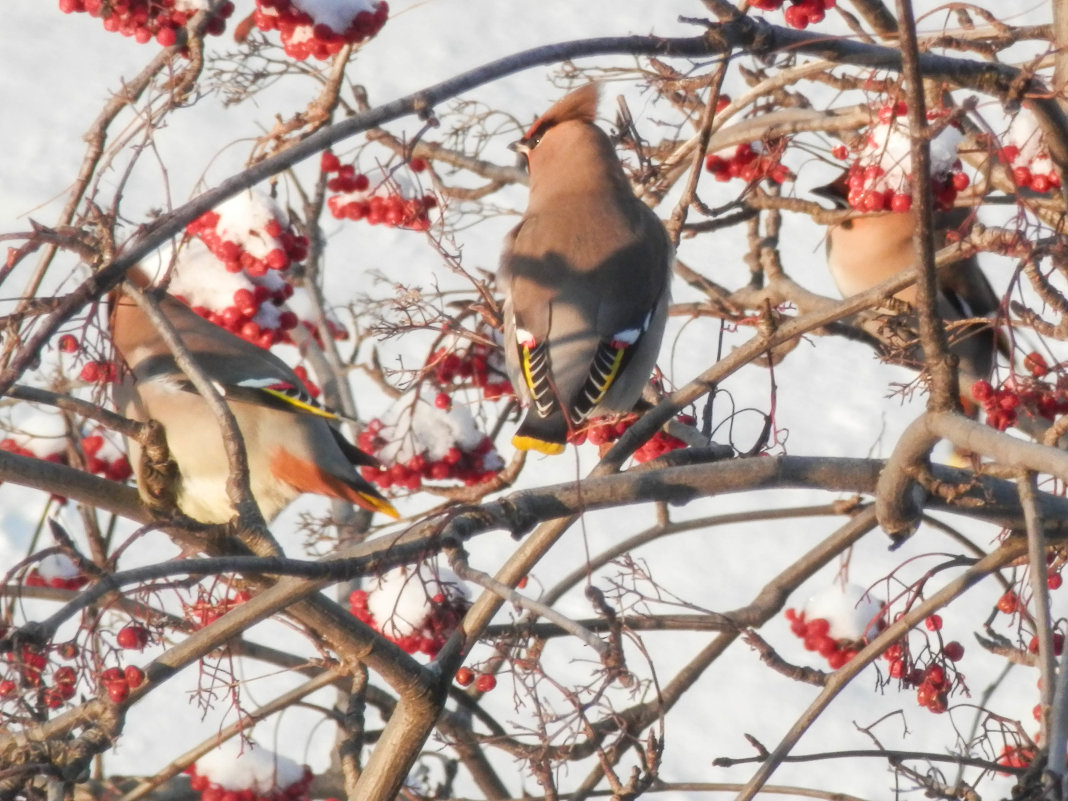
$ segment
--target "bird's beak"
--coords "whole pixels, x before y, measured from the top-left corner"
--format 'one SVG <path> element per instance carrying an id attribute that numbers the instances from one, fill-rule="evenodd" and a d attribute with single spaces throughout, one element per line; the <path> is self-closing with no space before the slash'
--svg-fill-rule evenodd
<path id="1" fill-rule="evenodd" d="M 516 168 L 525 172 L 529 167 L 528 155 L 532 151 L 528 144 L 523 140 L 518 140 L 509 144 L 508 148 L 517 154 L 516 161 Z"/>
<path id="2" fill-rule="evenodd" d="M 849 208 L 846 191 L 842 179 L 838 179 L 826 185 L 815 187 L 809 190 L 812 194 L 827 200 L 831 201 L 835 209 L 845 209 Z"/>

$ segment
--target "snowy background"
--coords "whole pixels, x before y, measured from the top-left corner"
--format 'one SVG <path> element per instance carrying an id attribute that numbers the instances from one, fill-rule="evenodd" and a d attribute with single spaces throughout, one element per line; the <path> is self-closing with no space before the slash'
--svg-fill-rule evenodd
<path id="1" fill-rule="evenodd" d="M 107 33 L 87 15 L 62 15 L 49 0 L 8 0 L 6 23 L 0 27 L 0 82 L 6 115 L 0 130 L 0 232 L 26 230 L 30 220 L 54 221 L 85 148 L 81 136 L 124 76 L 134 75 L 155 48 Z M 612 34 L 694 35 L 677 16 L 704 14 L 697 0 L 546 0 L 534 5 L 485 0 L 396 0 L 388 24 L 350 67 L 375 106 L 515 51 L 557 41 Z M 795 455 L 884 457 L 902 429 L 922 410 L 922 398 L 890 397 L 894 385 L 911 381 L 911 372 L 879 363 L 869 348 L 832 338 L 807 338 L 773 373 L 751 366 L 725 382 L 736 408 L 769 409 L 773 379 L 779 389 L 775 413 L 784 451 Z M 741 731 L 772 747 L 815 695 L 815 690 L 772 673 L 744 646 L 736 645 L 703 675 L 682 707 L 667 717 L 666 781 L 746 781 L 754 768 L 713 769 L 714 757 L 751 755 Z M 214 95 L 200 99 L 153 137 L 158 159 L 141 159 L 124 193 L 127 234 L 156 210 L 176 206 L 241 168 L 252 137 L 272 126 L 275 113 L 301 110 L 316 85 L 295 80 L 280 83 L 253 101 L 225 109 Z M 657 578 L 681 598 L 701 609 L 726 610 L 748 602 L 766 581 L 844 522 L 827 518 L 776 523 L 741 524 L 680 534 L 636 553 Z M 883 747 L 936 751 L 966 732 L 975 713 L 958 694 L 951 714 L 937 717 L 915 707 L 912 691 L 877 693 L 870 667 L 801 741 L 798 753 L 873 746 L 854 726 L 868 725 L 894 709 L 905 708 L 907 718 L 878 728 Z M 236 718 L 224 700 L 206 715 L 192 699 L 199 677 L 190 669 L 130 711 L 124 738 L 104 759 L 108 773 L 149 774 Z M 450 278 L 419 235 L 363 226 L 352 246 L 329 248 L 327 297 L 343 300 L 370 290 L 371 273 L 381 272 L 394 281 L 427 286 Z M 559 576 L 621 538 L 655 523 L 652 508 L 586 515 L 533 575 Z M 879 760 L 783 765 L 772 783 L 811 786 L 873 798 L 888 797 L 895 781 Z M 314 710 L 292 709 L 256 727 L 256 740 L 318 770 L 326 768 L 334 732 Z M 538 68 L 488 84 L 467 96 L 528 122 L 562 94 L 547 69 Z M 659 365 L 678 386 L 703 370 L 719 336 L 719 322 L 707 318 L 686 324 L 673 320 Z M 798 215 L 784 216 L 785 268 L 810 290 L 836 296 L 822 257 L 822 230 Z M 0 487 L 0 570 L 22 560 L 46 499 L 11 485 Z M 690 264 L 731 288 L 747 280 L 742 230 L 683 244 L 680 254 Z M 786 491 L 700 500 L 677 512 L 680 520 L 747 510 L 829 502 L 824 494 Z M 458 233 L 466 267 L 493 270 L 503 236 L 516 219 L 505 214 Z M 944 613 L 947 635 L 978 651 L 972 637 L 998 596 L 994 586 L 979 589 Z M 908 555 L 887 553 L 885 539 L 872 534 L 853 550 L 849 580 L 867 586 L 890 574 Z M 1034 669 L 1017 668 L 988 705 L 1033 730 Z M 708 635 L 646 635 L 662 682 L 707 642 Z M 580 476 L 594 463 L 590 447 L 552 460 L 534 459 L 523 479 L 527 487 Z M 296 681 L 257 662 L 240 665 L 244 703 L 263 703 Z M 601 114 L 613 117 L 615 92 L 624 92 L 646 137 L 657 138 L 642 95 L 627 84 L 607 84 Z M 500 532 L 470 544 L 473 565 L 491 573 L 514 545 Z M 294 553 L 302 543 L 294 527 L 302 511 L 324 512 L 324 500 L 304 498 L 271 527 Z M 907 573 L 914 576 L 957 548 L 929 529 L 914 538 L 910 555 L 933 553 Z M 816 666 L 780 618 L 763 630 L 788 659 Z M 1002 664 L 976 657 L 961 664 L 974 697 L 994 679 Z M 176 549 L 161 538 L 147 538 L 127 555 L 128 565 L 176 557 Z M 593 663 L 573 646 L 554 655 L 558 677 L 583 675 Z M 517 718 L 505 675 L 485 703 L 503 723 Z M 798 191 L 827 182 L 831 174 L 824 164 L 794 162 Z M 835 580 L 836 564 L 808 582 L 789 604 L 796 607 Z M 389 402 L 371 392 L 357 398 L 362 417 L 386 415 Z M 253 640 L 293 639 L 280 623 L 264 623 L 249 633 Z M 763 420 L 741 414 L 735 440 L 745 445 L 756 435 Z M 579 590 L 558 605 L 563 613 L 582 617 L 591 613 Z M 983 263 L 997 291 L 1004 291 L 1010 272 L 994 261 Z M 505 165 L 513 160 L 502 136 L 483 155 Z M 23 283 L 32 258 L 6 283 L 0 302 Z M 1048 22 L 1046 7 L 1039 5 L 1012 23 Z M 504 193 L 503 202 L 521 210 L 525 193 L 520 186 Z M 405 358 L 404 342 L 383 345 L 384 360 Z M 961 526 L 985 546 L 997 531 Z M 390 129 L 412 135 L 419 123 L 405 119 Z M 515 777 L 507 758 L 495 755 L 505 777 Z M 582 766 L 561 779 L 565 786 L 586 774 Z M 924 28 L 941 29 L 945 15 L 934 14 Z M 676 301 L 697 299 L 676 282 Z M 326 690 L 310 700 L 329 706 L 334 695 Z M 988 794 L 1008 791 L 1005 780 L 994 780 Z M 1054 617 L 1064 613 L 1064 597 L 1055 593 Z M 353 237 L 341 222 L 327 236 Z M 632 59 L 601 59 L 596 63 L 632 66 Z M 228 32 L 208 47 L 232 47 Z M 727 349 L 749 337 L 744 331 L 727 340 Z M 839 32 L 832 15 L 819 31 Z M 65 511 L 69 527 L 79 530 L 73 509 Z M 417 350 L 407 353 L 409 364 L 426 354 Z M 538 792 L 529 777 L 521 789 Z"/>

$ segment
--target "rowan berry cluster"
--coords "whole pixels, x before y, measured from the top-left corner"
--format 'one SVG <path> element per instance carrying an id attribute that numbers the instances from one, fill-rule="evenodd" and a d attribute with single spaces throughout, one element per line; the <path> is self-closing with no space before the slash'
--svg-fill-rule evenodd
<path id="1" fill-rule="evenodd" d="M 1061 182 L 1055 168 L 1042 130 L 1033 114 L 1029 110 L 1020 109 L 1014 117 L 1003 139 L 1004 143 L 998 151 L 998 159 L 1010 168 L 1014 182 L 1020 187 L 1044 194 L 1059 189 Z"/>
<path id="2" fill-rule="evenodd" d="M 590 443 L 599 447 L 611 444 L 620 438 L 639 418 L 635 415 L 628 415 L 617 420 L 612 420 L 605 418 L 596 418 L 588 424 L 586 428 L 573 432 L 568 440 L 575 444 Z M 632 458 L 637 462 L 642 463 L 655 459 L 671 451 L 686 447 L 686 442 L 662 430 L 659 430 L 635 451 Z M 694 425 L 694 418 L 687 415 L 679 415 L 676 420 L 686 425 Z"/>
<path id="3" fill-rule="evenodd" d="M 789 4 L 784 12 L 784 18 L 787 25 L 799 30 L 803 30 L 811 24 L 817 24 L 823 21 L 827 10 L 835 6 L 835 0 L 789 0 Z M 763 10 L 772 11 L 777 10 L 784 5 L 784 0 L 751 0 L 750 6 Z"/>
<path id="4" fill-rule="evenodd" d="M 1031 373 L 1031 377 L 1012 376 L 996 389 L 988 381 L 982 380 L 974 382 L 971 389 L 972 398 L 983 407 L 987 424 L 1002 431 L 1015 425 L 1021 412 L 1051 421 L 1068 412 L 1068 391 L 1059 375 L 1055 383 L 1042 379 L 1050 374 L 1051 370 L 1043 356 L 1037 352 L 1030 352 L 1024 359 L 1024 367 Z"/>
<path id="5" fill-rule="evenodd" d="M 876 113 L 877 119 L 862 139 L 847 174 L 847 201 L 852 208 L 866 212 L 890 211 L 904 213 L 911 209 L 911 141 L 907 126 L 897 120 L 908 113 L 908 106 L 903 100 L 881 106 Z M 936 204 L 943 209 L 952 208 L 958 193 L 969 187 L 970 179 L 964 172 L 956 150 L 963 134 L 952 124 L 944 124 L 931 142 L 931 189 Z M 851 158 L 851 150 L 843 144 L 832 149 L 832 154 L 841 161 Z M 926 115 L 932 123 L 938 123 L 944 112 L 933 110 Z"/>
<path id="6" fill-rule="evenodd" d="M 116 703 L 121 703 L 127 699 L 131 690 L 136 689 L 144 683 L 145 676 L 142 670 L 137 666 L 129 665 L 124 668 L 113 667 L 105 669 L 100 676 L 101 683 L 111 700 Z"/>
<path id="7" fill-rule="evenodd" d="M 463 666 L 456 671 L 455 680 L 458 685 L 462 687 L 470 686 L 473 682 L 476 690 L 483 693 L 492 691 L 496 687 L 497 681 L 495 675 L 488 673 L 481 673 L 477 674 L 470 668 Z"/>
<path id="8" fill-rule="evenodd" d="M 210 773 L 199 773 L 196 763 L 187 767 L 184 772 L 190 777 L 190 788 L 194 791 L 200 793 L 201 801 L 307 801 L 309 797 L 308 791 L 311 785 L 314 775 L 309 767 L 305 766 L 299 779 L 284 787 L 274 787 L 268 791 L 251 787 L 236 789 L 212 781 Z"/>
<path id="9" fill-rule="evenodd" d="M 443 347 L 435 350 L 430 356 L 427 363 L 433 368 L 432 376 L 437 385 L 445 389 L 452 389 L 457 384 L 469 383 L 480 390 L 486 400 L 495 401 L 505 397 L 514 396 L 514 390 L 504 371 L 498 351 L 490 345 L 482 342 L 473 342 L 468 347 L 449 350 Z M 452 403 L 447 393 L 439 393 L 435 399 L 435 406 L 445 409 L 450 408 Z"/>
<path id="10" fill-rule="evenodd" d="M 433 457 L 428 449 L 424 449 L 402 461 L 398 461 L 383 471 L 369 466 L 361 468 L 362 476 L 382 489 L 394 488 L 417 491 L 425 480 L 440 481 L 458 480 L 466 486 L 483 483 L 493 478 L 503 466 L 490 437 L 483 437 L 473 448 L 465 449 L 458 443 L 451 445 L 438 457 Z M 367 426 L 357 439 L 357 444 L 360 449 L 372 455 L 378 454 L 392 444 L 392 438 L 385 436 L 386 426 L 379 418 L 369 420 Z"/>
<path id="11" fill-rule="evenodd" d="M 815 617 L 807 620 L 805 612 L 789 608 L 783 613 L 790 624 L 790 631 L 801 639 L 806 650 L 815 652 L 825 659 L 832 669 L 837 670 L 855 657 L 863 643 L 845 638 L 836 639 L 831 636 L 831 624 L 827 619 Z"/>
<path id="12" fill-rule="evenodd" d="M 739 144 L 731 150 L 709 154 L 705 160 L 705 169 L 713 175 L 717 181 L 725 182 L 735 178 L 739 178 L 750 184 L 766 178 L 778 184 L 782 184 L 794 177 L 791 171 L 779 162 L 785 147 L 785 140 L 778 139 L 770 143 L 759 141 Z"/>
<path id="13" fill-rule="evenodd" d="M 106 31 L 120 33 L 143 44 L 155 39 L 162 46 L 168 47 L 177 44 L 178 33 L 196 12 L 209 9 L 210 4 L 201 0 L 59 0 L 59 9 L 66 14 L 84 12 L 101 19 Z M 226 21 L 234 12 L 234 3 L 225 1 L 214 11 L 205 28 L 207 35 L 220 35 L 225 31 Z"/>
<path id="14" fill-rule="evenodd" d="M 388 19 L 389 9 L 386 0 L 351 0 L 347 3 L 334 5 L 331 10 L 335 12 L 328 17 L 320 11 L 319 18 L 305 9 L 310 4 L 298 4 L 290 0 L 256 0 L 257 8 L 253 16 L 254 23 L 262 32 L 278 30 L 286 55 L 303 61 L 310 57 L 325 61 L 348 44 L 357 44 L 376 35 Z"/>
<path id="15" fill-rule="evenodd" d="M 232 595 L 228 595 L 219 600 L 214 600 L 205 595 L 200 596 L 193 604 L 183 604 L 183 610 L 186 618 L 191 621 L 199 628 L 209 625 L 236 607 L 249 600 L 251 594 L 245 590 L 239 590 Z"/>
<path id="16" fill-rule="evenodd" d="M 467 599 L 461 595 L 447 592 L 436 592 L 426 603 L 423 617 L 417 621 L 404 621 L 403 629 L 412 629 L 406 633 L 400 634 L 401 628 L 381 625 L 370 611 L 368 604 L 368 592 L 358 588 L 349 595 L 350 612 L 358 619 L 396 644 L 409 654 L 422 653 L 434 658 L 457 626 L 470 605 Z"/>
<path id="17" fill-rule="evenodd" d="M 958 641 L 943 642 L 941 634 L 942 618 L 935 613 L 924 620 L 924 625 L 934 638 L 922 652 L 927 661 L 927 665 L 919 664 L 919 659 L 913 656 L 907 638 L 891 646 L 881 655 L 888 663 L 888 672 L 891 678 L 898 680 L 905 686 L 917 687 L 917 704 L 939 715 L 947 710 L 948 695 L 956 682 L 962 678 L 954 665 L 964 657 L 964 646 Z"/>
<path id="18" fill-rule="evenodd" d="M 437 198 L 431 193 L 418 194 L 414 185 L 406 188 L 394 180 L 384 178 L 373 182 L 369 176 L 356 171 L 355 165 L 349 164 L 342 165 L 336 155 L 327 150 L 321 157 L 321 169 L 324 174 L 335 175 L 327 181 L 327 190 L 332 193 L 327 200 L 327 207 L 336 219 L 365 220 L 370 224 L 424 231 L 430 227 L 429 211 L 437 206 Z M 417 173 L 425 170 L 428 164 L 422 159 L 412 159 L 408 165 L 410 170 Z"/>
<path id="19" fill-rule="evenodd" d="M 85 458 L 87 471 L 113 481 L 123 483 L 132 476 L 132 468 L 126 456 L 116 451 L 110 458 L 103 454 L 104 438 L 98 435 L 90 435 L 81 439 L 81 448 Z M 49 448 L 49 452 L 43 452 L 27 445 L 20 445 L 16 439 L 8 437 L 0 440 L 0 451 L 6 451 L 19 455 L 42 459 L 57 464 L 69 464 L 69 458 L 64 443 L 56 443 L 56 451 Z"/>

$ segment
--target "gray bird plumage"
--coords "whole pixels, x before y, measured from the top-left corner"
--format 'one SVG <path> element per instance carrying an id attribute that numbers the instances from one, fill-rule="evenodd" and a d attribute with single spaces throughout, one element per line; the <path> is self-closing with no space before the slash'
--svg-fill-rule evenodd
<path id="1" fill-rule="evenodd" d="M 269 520 L 301 493 L 312 492 L 346 500 L 396 517 L 396 510 L 356 471 L 356 465 L 374 465 L 378 462 L 343 439 L 330 420 L 333 415 L 314 406 L 295 373 L 274 355 L 208 322 L 173 297 L 161 296 L 158 309 L 168 319 L 203 372 L 215 383 L 234 415 L 247 451 L 252 492 L 264 516 Z M 129 417 L 141 420 L 154 419 L 163 425 L 172 460 L 178 465 L 179 479 L 175 494 L 180 510 L 203 523 L 222 523 L 234 516 L 226 490 L 229 466 L 221 430 L 206 401 L 195 391 L 151 321 L 129 296 L 118 290 L 111 297 L 110 322 L 113 344 L 125 363 L 125 376 L 115 389 L 115 406 Z M 144 497 L 146 472 L 137 442 L 129 442 L 131 458 Z M 148 283 L 143 274 L 132 276 L 141 286 Z"/>
<path id="2" fill-rule="evenodd" d="M 666 319 L 674 248 L 658 216 L 634 195 L 607 135 L 593 123 L 597 100 L 597 86 L 588 84 L 564 97 L 539 118 L 515 148 L 527 158 L 530 175 L 530 197 L 524 217 L 506 239 L 498 280 L 505 293 L 505 356 L 512 383 L 531 406 L 513 440 L 517 448 L 560 453 L 570 431 L 581 428 L 592 415 L 630 411 L 648 380 L 658 355 Z"/>

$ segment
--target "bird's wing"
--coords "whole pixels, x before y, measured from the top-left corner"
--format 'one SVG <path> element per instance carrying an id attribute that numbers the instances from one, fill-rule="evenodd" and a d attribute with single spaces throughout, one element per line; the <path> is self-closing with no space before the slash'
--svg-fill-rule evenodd
<path id="1" fill-rule="evenodd" d="M 651 326 L 667 295 L 673 248 L 662 225 L 653 212 L 636 200 L 623 209 L 601 209 L 582 202 L 584 215 L 564 207 L 528 217 L 514 230 L 505 252 L 503 265 L 508 281 L 521 377 L 539 413 L 545 416 L 562 398 L 573 424 L 583 423 L 627 366 Z"/>

